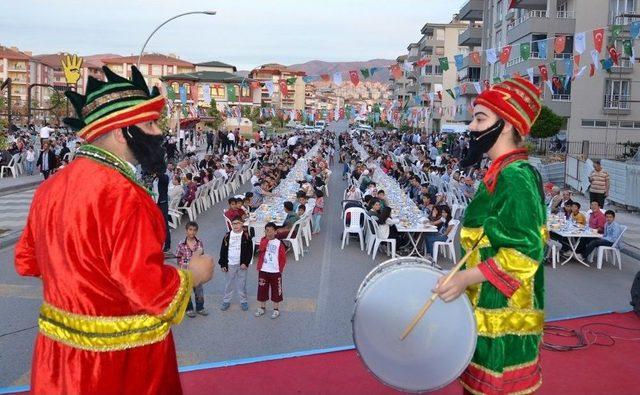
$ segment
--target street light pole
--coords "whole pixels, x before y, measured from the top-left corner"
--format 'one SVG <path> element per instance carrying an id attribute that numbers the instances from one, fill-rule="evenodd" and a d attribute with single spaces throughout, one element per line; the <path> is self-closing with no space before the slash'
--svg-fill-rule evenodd
<path id="1" fill-rule="evenodd" d="M 147 38 L 139 54 L 136 66 L 139 67 L 140 63 L 141 57 L 148 43 L 153 35 L 163 26 L 169 22 L 180 17 L 193 14 L 216 15 L 217 11 L 191 11 L 193 12 L 188 12 L 176 15 L 168 19 L 155 28 L 152 32 Z"/>

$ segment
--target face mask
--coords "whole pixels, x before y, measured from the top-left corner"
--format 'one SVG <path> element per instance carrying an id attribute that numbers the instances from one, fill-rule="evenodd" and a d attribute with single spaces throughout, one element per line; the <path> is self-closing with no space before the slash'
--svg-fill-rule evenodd
<path id="1" fill-rule="evenodd" d="M 471 137 L 469 143 L 469 147 L 467 155 L 460 163 L 460 166 L 464 168 L 474 165 L 482 160 L 483 155 L 489 151 L 493 147 L 504 128 L 505 124 L 504 120 L 500 119 L 495 124 L 484 131 L 471 133 Z"/>
<path id="2" fill-rule="evenodd" d="M 123 129 L 125 138 L 128 146 L 131 150 L 135 158 L 146 173 L 151 174 L 156 172 L 163 173 L 166 168 L 165 156 L 166 152 L 162 145 L 164 141 L 164 136 L 160 135 L 149 135 L 145 133 L 138 127 L 133 125 Z"/>

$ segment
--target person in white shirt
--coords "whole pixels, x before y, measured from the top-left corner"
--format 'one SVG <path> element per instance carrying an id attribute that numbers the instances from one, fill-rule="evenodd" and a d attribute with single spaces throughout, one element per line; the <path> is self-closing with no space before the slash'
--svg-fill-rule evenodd
<path id="1" fill-rule="evenodd" d="M 229 150 L 234 150 L 235 148 L 236 142 L 236 138 L 235 134 L 231 131 L 228 132 L 227 137 L 229 146 Z"/>
<path id="2" fill-rule="evenodd" d="M 184 146 L 185 134 L 185 130 L 181 128 L 179 128 L 178 133 L 179 149 L 181 153 L 184 152 Z"/>
<path id="3" fill-rule="evenodd" d="M 26 169 L 25 169 L 28 175 L 33 175 L 36 158 L 35 152 L 32 146 L 29 146 L 29 147 L 26 152 L 25 158 L 26 162 Z"/>
<path id="4" fill-rule="evenodd" d="M 249 234 L 243 230 L 243 222 L 242 218 L 238 216 L 231 219 L 231 231 L 225 234 L 222 241 L 219 263 L 223 272 L 225 273 L 225 285 L 223 301 L 220 310 L 225 311 L 229 309 L 234 292 L 238 293 L 242 310 L 246 312 L 249 308 L 247 300 L 246 284 L 247 272 L 248 267 L 252 260 L 253 256 L 253 242 Z"/>
<path id="5" fill-rule="evenodd" d="M 260 242 L 257 268 L 259 272 L 257 299 L 260 305 L 254 316 L 259 317 L 264 316 L 266 309 L 266 301 L 270 298 L 274 305 L 274 309 L 271 318 L 275 319 L 279 317 L 279 303 L 283 301 L 282 280 L 282 273 L 286 264 L 286 250 L 283 243 L 276 238 L 277 228 L 273 222 L 270 222 L 265 225 L 265 235 Z"/>
<path id="6" fill-rule="evenodd" d="M 48 123 L 41 128 L 39 133 L 41 141 L 41 147 L 44 146 L 44 142 L 50 138 L 51 133 L 55 131 L 54 129 L 50 127 Z"/>

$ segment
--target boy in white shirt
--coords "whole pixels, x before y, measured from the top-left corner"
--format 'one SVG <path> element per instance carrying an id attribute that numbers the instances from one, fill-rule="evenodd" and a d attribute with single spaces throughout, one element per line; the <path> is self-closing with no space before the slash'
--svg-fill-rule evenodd
<path id="1" fill-rule="evenodd" d="M 220 253 L 219 265 L 225 274 L 225 287 L 223 301 L 221 310 L 225 311 L 229 309 L 234 292 L 238 293 L 240 300 L 241 309 L 246 312 L 249 307 L 247 302 L 246 281 L 248 267 L 251 262 L 253 255 L 253 240 L 243 228 L 243 221 L 241 217 L 236 216 L 231 219 L 232 230 L 223 237 Z"/>
<path id="2" fill-rule="evenodd" d="M 265 235 L 260 242 L 257 269 L 259 271 L 257 299 L 260 303 L 260 307 L 255 314 L 256 318 L 265 315 L 266 303 L 269 297 L 274 304 L 274 310 L 271 316 L 272 320 L 278 318 L 280 314 L 279 309 L 279 303 L 283 301 L 282 280 L 282 273 L 286 264 L 286 250 L 284 245 L 276 236 L 277 226 L 272 222 L 265 224 Z"/>

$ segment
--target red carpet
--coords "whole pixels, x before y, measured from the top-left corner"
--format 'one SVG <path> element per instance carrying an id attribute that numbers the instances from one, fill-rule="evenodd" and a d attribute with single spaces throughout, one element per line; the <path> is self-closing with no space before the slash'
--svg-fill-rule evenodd
<path id="1" fill-rule="evenodd" d="M 380 383 L 369 374 L 354 350 L 314 355 L 181 373 L 183 388 L 186 395 L 211 394 L 322 394 L 385 394 L 398 393 Z M 592 346 L 586 349 L 567 352 L 555 352 L 543 350 L 541 357 L 543 372 L 543 385 L 537 394 L 605 394 L 628 395 L 640 393 L 640 342 L 619 340 L 611 347 Z M 640 320 L 632 313 L 603 315 L 555 322 L 550 324 L 571 328 L 576 328 L 589 323 L 605 323 L 640 329 Z M 590 329 L 625 338 L 640 338 L 640 331 L 624 331 L 611 327 L 595 326 Z M 462 394 L 461 385 L 454 383 L 436 394 Z M 572 339 L 546 336 L 547 342 L 571 344 Z"/>

